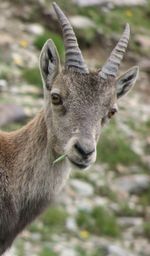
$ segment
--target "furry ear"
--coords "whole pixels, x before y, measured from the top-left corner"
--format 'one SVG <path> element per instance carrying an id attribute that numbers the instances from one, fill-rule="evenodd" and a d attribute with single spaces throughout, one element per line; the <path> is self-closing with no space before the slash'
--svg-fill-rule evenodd
<path id="1" fill-rule="evenodd" d="M 41 52 L 40 57 L 40 71 L 43 82 L 46 88 L 49 90 L 51 89 L 52 83 L 55 78 L 59 72 L 60 68 L 60 61 L 58 53 L 56 47 L 54 43 L 50 38 L 44 45 Z"/>
<path id="2" fill-rule="evenodd" d="M 119 98 L 126 94 L 134 85 L 138 77 L 139 72 L 139 68 L 138 66 L 134 66 L 125 73 L 118 78 L 116 83 L 117 93 L 117 98 Z"/>

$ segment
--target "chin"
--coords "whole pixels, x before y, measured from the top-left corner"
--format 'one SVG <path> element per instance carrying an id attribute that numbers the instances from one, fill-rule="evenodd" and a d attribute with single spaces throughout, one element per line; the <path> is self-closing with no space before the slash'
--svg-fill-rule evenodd
<path id="1" fill-rule="evenodd" d="M 86 163 L 81 162 L 83 163 L 77 162 L 76 161 L 69 158 L 68 159 L 73 168 L 80 170 L 86 170 L 90 168 L 93 163 L 87 163 L 85 162 Z"/>

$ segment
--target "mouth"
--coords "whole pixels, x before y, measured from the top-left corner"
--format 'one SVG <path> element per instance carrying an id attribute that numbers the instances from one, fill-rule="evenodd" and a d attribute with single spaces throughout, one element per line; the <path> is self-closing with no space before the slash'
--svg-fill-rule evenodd
<path id="1" fill-rule="evenodd" d="M 83 164 L 73 161 L 75 160 L 73 160 L 69 158 L 68 158 L 71 163 L 75 166 L 81 169 L 85 169 L 85 168 L 89 167 L 89 164 L 85 164 L 81 163 Z"/>

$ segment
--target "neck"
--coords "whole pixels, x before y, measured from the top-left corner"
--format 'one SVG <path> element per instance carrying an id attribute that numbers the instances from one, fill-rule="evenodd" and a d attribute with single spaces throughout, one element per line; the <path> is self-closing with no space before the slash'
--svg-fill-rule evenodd
<path id="1" fill-rule="evenodd" d="M 18 185 L 17 191 L 20 189 L 23 193 L 25 188 L 33 192 L 33 186 L 37 184 L 38 187 L 41 180 L 44 184 L 48 183 L 48 179 L 55 172 L 57 179 L 60 174 L 58 176 L 57 173 L 59 168 L 61 175 L 64 173 L 60 170 L 63 168 L 67 168 L 66 161 L 59 163 L 55 166 L 53 166 L 53 162 L 59 155 L 55 149 L 54 151 L 56 141 L 54 137 L 50 134 L 50 128 L 47 132 L 47 127 L 45 121 L 44 111 L 41 111 L 34 119 L 21 129 L 15 132 L 8 134 L 8 136 L 12 138 L 12 144 L 15 145 L 14 151 L 16 156 L 15 161 L 13 159 L 13 178 L 14 176 L 13 184 L 15 184 L 15 190 L 16 188 L 15 180 L 17 177 L 18 181 L 17 187 Z M 25 182 L 27 186 L 24 186 Z M 29 182 L 31 186 L 29 187 Z"/>

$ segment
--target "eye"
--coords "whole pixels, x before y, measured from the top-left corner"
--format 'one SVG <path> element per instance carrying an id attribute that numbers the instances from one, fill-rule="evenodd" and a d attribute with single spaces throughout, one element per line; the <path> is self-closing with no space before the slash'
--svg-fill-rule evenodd
<path id="1" fill-rule="evenodd" d="M 52 102 L 54 105 L 58 105 L 62 104 L 62 100 L 61 96 L 57 93 L 52 93 L 51 96 Z"/>
<path id="2" fill-rule="evenodd" d="M 108 118 L 111 118 L 117 111 L 117 109 L 116 108 L 112 108 L 109 112 L 108 114 Z"/>

